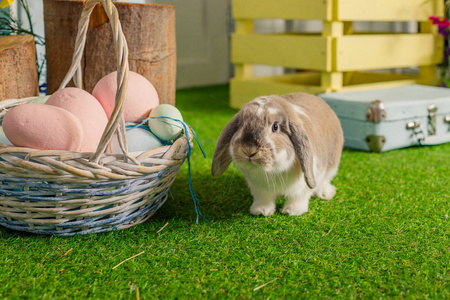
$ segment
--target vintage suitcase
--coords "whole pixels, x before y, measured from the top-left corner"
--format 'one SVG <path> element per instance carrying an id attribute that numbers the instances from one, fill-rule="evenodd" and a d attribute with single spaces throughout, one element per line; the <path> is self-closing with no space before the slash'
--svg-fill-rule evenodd
<path id="1" fill-rule="evenodd" d="M 416 145 L 431 145 L 444 143 L 450 141 L 450 89 L 446 88 L 417 85 L 409 85 L 400 87 L 365 91 L 332 93 L 319 94 L 336 112 L 341 122 L 345 138 L 345 147 L 367 151 L 381 152 Z"/>

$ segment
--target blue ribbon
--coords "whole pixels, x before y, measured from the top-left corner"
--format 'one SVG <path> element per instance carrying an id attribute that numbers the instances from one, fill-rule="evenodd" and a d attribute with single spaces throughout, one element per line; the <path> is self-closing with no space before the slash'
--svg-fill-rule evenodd
<path id="1" fill-rule="evenodd" d="M 180 120 L 165 116 L 160 116 L 158 117 L 149 117 L 145 119 L 139 124 L 127 129 L 127 131 L 141 126 L 148 122 L 151 119 L 160 119 L 161 122 L 183 129 L 188 141 L 187 143 L 188 147 L 187 156 L 188 165 L 189 183 L 190 192 L 194 203 L 195 211 L 197 215 L 196 224 L 198 224 L 199 220 L 199 216 L 202 216 L 205 221 L 209 223 L 209 222 L 203 215 L 200 211 L 199 199 L 197 197 L 193 188 L 191 170 L 191 163 L 190 159 L 191 155 L 191 151 L 192 149 L 189 140 L 189 133 L 188 128 L 190 129 L 205 159 L 206 155 L 203 149 L 199 139 L 193 128 L 188 124 Z M 164 119 L 172 120 L 182 125 L 182 126 L 165 121 Z M 173 143 L 170 141 L 163 141 L 163 144 L 167 145 L 171 145 Z M 150 133 L 152 131 L 149 129 Z"/>

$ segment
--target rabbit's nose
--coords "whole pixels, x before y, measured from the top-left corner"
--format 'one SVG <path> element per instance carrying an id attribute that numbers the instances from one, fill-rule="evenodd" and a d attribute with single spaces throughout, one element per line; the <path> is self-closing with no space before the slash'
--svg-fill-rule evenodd
<path id="1" fill-rule="evenodd" d="M 252 158 L 253 157 L 258 153 L 258 149 L 242 149 L 242 151 L 248 158 Z"/>

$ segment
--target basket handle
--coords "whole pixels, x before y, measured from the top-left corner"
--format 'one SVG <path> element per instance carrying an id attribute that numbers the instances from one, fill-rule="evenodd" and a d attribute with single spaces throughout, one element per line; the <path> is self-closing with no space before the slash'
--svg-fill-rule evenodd
<path id="1" fill-rule="evenodd" d="M 98 163 L 101 154 L 104 152 L 114 133 L 117 132 L 120 147 L 125 156 L 136 163 L 139 164 L 135 159 L 129 156 L 126 138 L 125 121 L 124 123 L 123 112 L 125 105 L 129 73 L 128 56 L 128 47 L 118 16 L 117 9 L 111 0 L 87 0 L 82 11 L 78 26 L 78 30 L 76 38 L 74 52 L 71 66 L 68 71 L 59 88 L 60 89 L 64 88 L 72 78 L 77 88 L 82 88 L 82 74 L 81 61 L 85 45 L 90 16 L 97 3 L 101 3 L 109 19 L 113 33 L 117 62 L 117 88 L 114 109 L 104 131 L 96 151 L 92 155 L 90 160 Z"/>

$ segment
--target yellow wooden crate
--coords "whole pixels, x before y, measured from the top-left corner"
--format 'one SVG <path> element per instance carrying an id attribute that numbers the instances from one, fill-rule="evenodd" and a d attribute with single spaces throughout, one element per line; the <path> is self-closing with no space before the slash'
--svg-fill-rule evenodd
<path id="1" fill-rule="evenodd" d="M 443 0 L 275 0 L 232 0 L 233 17 L 237 19 L 265 19 L 269 18 L 288 19 L 310 19 L 350 21 L 406 21 L 411 20 L 426 21 L 430 15 L 442 15 L 443 11 Z"/>
<path id="2" fill-rule="evenodd" d="M 277 76 L 246 78 L 233 78 L 230 82 L 230 106 L 234 108 L 239 108 L 249 101 L 261 95 L 280 94 L 278 95 L 296 92 L 304 92 L 312 94 L 324 93 L 333 91 L 332 88 L 321 86 L 321 72 L 301 72 L 299 73 L 289 74 Z M 351 72 L 347 78 L 346 83 L 339 91 L 353 91 L 393 87 L 417 83 L 428 84 L 434 84 L 417 76 L 383 73 L 357 72 Z"/>
<path id="3" fill-rule="evenodd" d="M 442 61 L 443 45 L 443 39 L 439 36 L 430 33 L 406 34 L 367 34 L 345 35 L 335 38 L 317 35 L 281 34 L 247 34 L 237 33 L 232 35 L 232 44 L 231 59 L 233 63 L 271 65 L 292 68 L 306 69 L 335 72 L 407 67 L 421 65 L 433 65 Z"/>
<path id="4" fill-rule="evenodd" d="M 236 20 L 236 31 L 232 36 L 231 60 L 235 65 L 235 77 L 230 82 L 231 96 L 231 105 L 236 108 L 255 97 L 266 94 L 280 94 L 298 91 L 308 92 L 313 94 L 326 92 L 383 88 L 413 83 L 436 84 L 436 65 L 442 61 L 444 44 L 443 39 L 429 20 L 430 15 L 443 15 L 444 9 L 442 0 L 279 0 L 232 0 L 233 16 Z M 254 33 L 252 20 L 269 18 L 288 19 L 317 19 L 323 21 L 323 31 L 319 34 L 284 33 L 280 34 L 262 34 Z M 420 21 L 420 33 L 354 33 L 352 29 L 353 21 Z M 294 69 L 320 71 L 316 73 L 308 73 L 302 72 L 292 75 L 258 78 L 253 77 L 253 68 L 254 64 L 277 66 Z M 420 66 L 420 75 L 415 77 L 371 73 L 365 74 L 360 71 L 384 69 L 404 68 Z"/>

